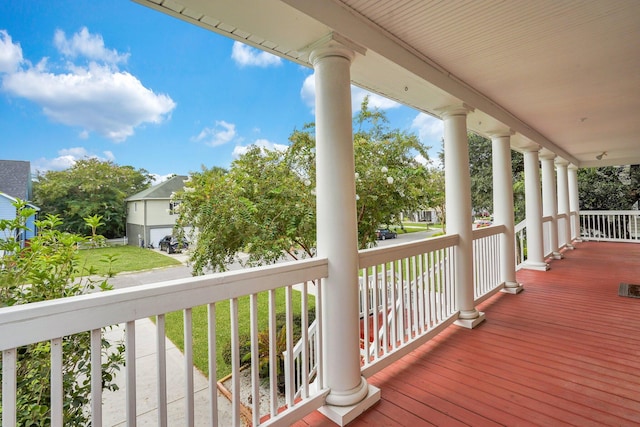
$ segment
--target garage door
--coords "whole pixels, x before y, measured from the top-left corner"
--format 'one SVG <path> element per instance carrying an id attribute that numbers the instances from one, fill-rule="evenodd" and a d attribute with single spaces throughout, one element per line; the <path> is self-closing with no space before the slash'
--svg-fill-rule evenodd
<path id="1" fill-rule="evenodd" d="M 157 248 L 159 244 L 159 242 L 164 236 L 168 235 L 172 235 L 173 229 L 169 227 L 167 228 L 158 228 L 150 229 L 150 242 Z"/>

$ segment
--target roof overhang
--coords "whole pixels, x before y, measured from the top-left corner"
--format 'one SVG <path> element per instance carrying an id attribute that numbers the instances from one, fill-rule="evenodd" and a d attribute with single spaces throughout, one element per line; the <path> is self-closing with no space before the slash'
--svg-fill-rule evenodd
<path id="1" fill-rule="evenodd" d="M 436 117 L 444 107 L 464 103 L 474 108 L 467 121 L 468 129 L 485 136 L 512 131 L 512 148 L 518 150 L 539 146 L 580 167 L 640 163 L 640 121 L 636 116 L 640 111 L 640 5 L 637 0 L 586 0 L 575 2 L 512 0 L 508 2 L 479 1 L 475 2 L 449 2 L 339 0 L 321 1 L 295 0 L 135 0 L 141 3 L 194 24 L 309 67 L 309 49 L 318 41 L 333 33 L 363 48 L 352 64 L 352 80 L 354 84 Z"/>

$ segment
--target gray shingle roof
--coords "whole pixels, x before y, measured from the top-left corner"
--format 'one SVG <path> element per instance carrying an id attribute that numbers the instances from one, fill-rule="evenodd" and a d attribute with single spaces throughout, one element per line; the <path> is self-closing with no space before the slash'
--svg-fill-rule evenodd
<path id="1" fill-rule="evenodd" d="M 14 198 L 18 198 L 24 200 L 30 200 L 32 196 L 31 193 L 31 184 L 30 161 L 0 160 L 0 191 L 5 193 Z"/>
<path id="2" fill-rule="evenodd" d="M 172 193 L 183 189 L 184 183 L 189 177 L 185 176 L 177 175 L 161 183 L 144 190 L 125 199 L 127 201 L 157 199 L 170 199 Z"/>

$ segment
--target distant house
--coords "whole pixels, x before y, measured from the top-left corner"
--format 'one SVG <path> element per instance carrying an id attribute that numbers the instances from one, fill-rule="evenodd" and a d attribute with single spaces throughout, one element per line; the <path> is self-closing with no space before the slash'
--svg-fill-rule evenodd
<path id="1" fill-rule="evenodd" d="M 178 215 L 176 211 L 179 202 L 171 199 L 172 193 L 183 190 L 185 181 L 189 178 L 186 176 L 176 176 L 125 199 L 127 206 L 126 234 L 130 245 L 146 246 L 150 244 L 157 248 L 160 239 L 166 235 L 171 235 Z"/>
<path id="2" fill-rule="evenodd" d="M 30 167 L 30 161 L 0 160 L 0 219 L 12 220 L 16 218 L 17 213 L 13 204 L 18 198 L 28 202 L 32 200 L 32 183 Z M 35 236 L 37 231 L 34 222 L 36 219 L 37 215 L 33 215 L 27 221 L 27 231 L 23 232 L 11 230 L 0 230 L 4 239 L 8 234 L 16 232 L 16 237 L 24 244 L 30 239 Z M 40 210 L 31 203 L 30 207 Z"/>

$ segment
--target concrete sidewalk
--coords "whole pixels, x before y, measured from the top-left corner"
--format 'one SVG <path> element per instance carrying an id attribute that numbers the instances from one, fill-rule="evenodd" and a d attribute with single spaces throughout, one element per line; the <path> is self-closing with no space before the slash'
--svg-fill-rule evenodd
<path id="1" fill-rule="evenodd" d="M 157 330 L 155 324 L 148 318 L 136 320 L 136 336 L 137 422 L 137 426 L 158 426 L 157 358 L 156 340 Z M 185 356 L 169 339 L 165 337 L 167 385 L 167 426 L 184 426 L 186 417 L 185 384 Z M 185 267 L 175 267 L 140 273 L 119 275 L 109 280 L 117 288 L 126 287 L 183 277 L 191 277 L 190 270 L 187 266 L 187 254 L 169 254 L 158 252 L 179 260 Z M 116 382 L 120 389 L 115 392 L 104 391 L 103 399 L 103 425 L 108 427 L 117 426 L 126 426 L 126 372 L 124 366 L 116 375 Z M 195 426 L 210 426 L 209 393 L 208 379 L 194 367 Z M 232 426 L 231 403 L 218 390 L 218 426 Z M 105 334 L 105 338 L 113 342 L 124 341 L 124 325 L 118 325 Z"/>
<path id="2" fill-rule="evenodd" d="M 158 426 L 157 368 L 156 326 L 149 318 L 136 320 L 136 367 L 137 389 L 137 426 Z M 185 359 L 183 353 L 166 337 L 167 403 L 167 426 L 183 426 L 185 422 Z M 126 372 L 124 367 L 116 375 L 116 382 L 120 388 L 117 392 L 104 391 L 103 399 L 103 425 L 108 427 L 117 426 L 126 426 Z M 208 379 L 194 367 L 195 426 L 210 426 Z M 218 424 L 223 427 L 232 425 L 231 403 L 218 390 Z M 105 338 L 113 342 L 124 340 L 124 326 L 120 325 L 105 334 Z"/>

